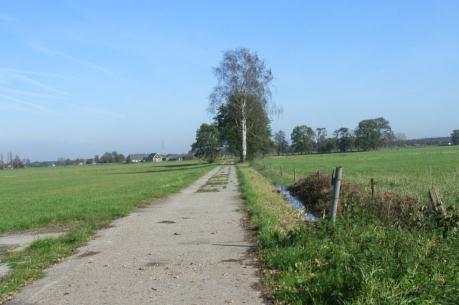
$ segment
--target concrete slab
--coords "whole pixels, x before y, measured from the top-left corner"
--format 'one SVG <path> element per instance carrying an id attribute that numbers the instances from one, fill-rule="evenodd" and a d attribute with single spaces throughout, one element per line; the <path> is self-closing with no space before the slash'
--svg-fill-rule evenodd
<path id="1" fill-rule="evenodd" d="M 4 263 L 2 264 L 0 264 L 0 278 L 1 278 L 7 275 L 10 271 L 11 270 L 8 264 Z"/>
<path id="2" fill-rule="evenodd" d="M 52 238 L 60 236 L 66 233 L 64 232 L 52 232 L 42 233 L 36 232 L 30 231 L 32 232 L 25 232 L 8 234 L 0 235 L 0 251 L 2 250 L 19 251 L 23 250 L 29 246 L 32 242 L 39 239 L 48 238 Z"/>

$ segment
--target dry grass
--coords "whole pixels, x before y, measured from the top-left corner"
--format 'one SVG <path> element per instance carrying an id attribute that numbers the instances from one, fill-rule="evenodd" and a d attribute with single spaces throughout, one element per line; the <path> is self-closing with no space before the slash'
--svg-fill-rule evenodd
<path id="1" fill-rule="evenodd" d="M 263 209 L 268 213 L 272 215 L 276 218 L 276 224 L 272 228 L 279 232 L 286 233 L 293 230 L 302 222 L 304 217 L 301 212 L 300 212 L 287 203 L 283 197 L 279 194 L 277 192 L 273 185 L 259 173 L 251 167 L 242 165 L 238 168 L 243 171 L 244 176 L 240 176 L 241 179 L 250 181 L 250 189 L 256 190 L 257 201 L 263 205 Z"/>

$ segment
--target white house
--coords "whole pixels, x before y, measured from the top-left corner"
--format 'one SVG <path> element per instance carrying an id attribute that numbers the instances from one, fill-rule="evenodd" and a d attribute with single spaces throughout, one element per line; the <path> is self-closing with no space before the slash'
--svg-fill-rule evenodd
<path id="1" fill-rule="evenodd" d="M 132 163 L 149 162 L 160 162 L 162 161 L 162 157 L 159 154 L 155 153 L 151 153 L 149 154 L 132 154 L 128 155 L 127 160 Z"/>
<path id="2" fill-rule="evenodd" d="M 163 160 L 162 156 L 157 153 L 153 153 L 149 154 L 146 160 L 146 162 L 161 162 Z"/>

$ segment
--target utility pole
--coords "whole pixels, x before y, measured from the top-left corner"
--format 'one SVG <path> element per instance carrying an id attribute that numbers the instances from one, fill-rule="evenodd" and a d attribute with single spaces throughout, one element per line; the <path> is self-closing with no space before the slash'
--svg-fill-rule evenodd
<path id="1" fill-rule="evenodd" d="M 13 155 L 11 151 L 10 151 L 8 155 L 8 163 L 6 164 L 11 165 L 12 168 L 13 166 Z"/>

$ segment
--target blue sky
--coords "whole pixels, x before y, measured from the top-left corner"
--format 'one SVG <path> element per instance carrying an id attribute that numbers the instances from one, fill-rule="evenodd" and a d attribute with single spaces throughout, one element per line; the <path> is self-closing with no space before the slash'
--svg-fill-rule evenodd
<path id="1" fill-rule="evenodd" d="M 447 136 L 459 124 L 459 1 L 42 1 L 18 1 L 0 0 L 0 153 L 10 151 L 35 160 L 55 159 L 59 157 L 87 157 L 107 151 L 117 150 L 124 153 L 143 152 L 186 152 L 193 141 L 196 127 L 212 118 L 206 111 L 209 95 L 216 82 L 211 69 L 218 64 L 224 50 L 245 47 L 257 52 L 274 71 L 273 102 L 283 108 L 283 114 L 273 118 L 273 131 L 283 129 L 289 134 L 294 125 L 305 124 L 315 127 L 326 127 L 330 133 L 341 126 L 353 128 L 363 119 L 382 116 L 389 120 L 395 132 L 404 132 L 408 137 Z"/>

